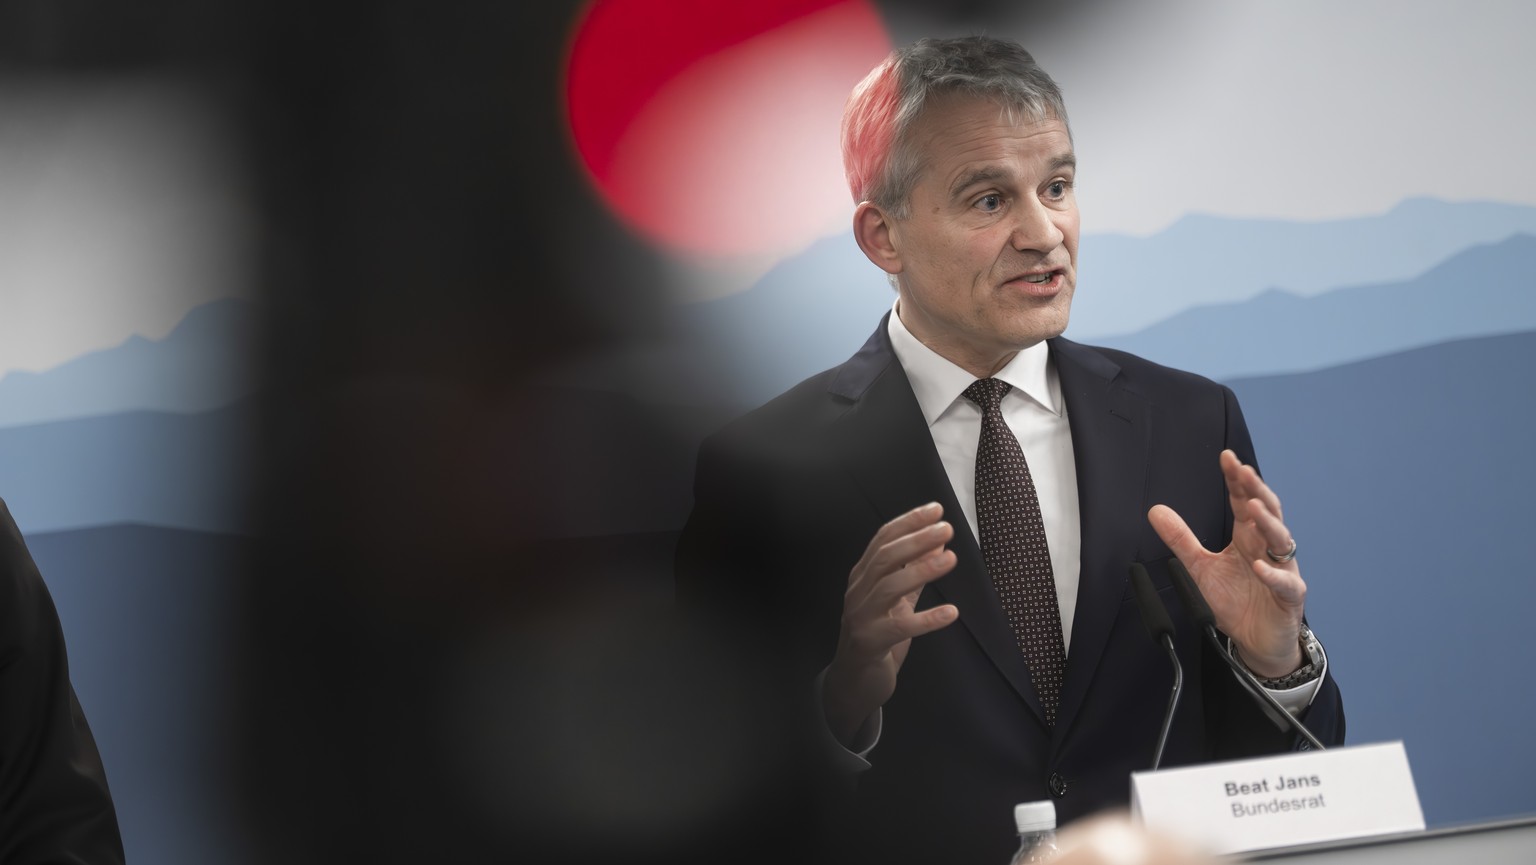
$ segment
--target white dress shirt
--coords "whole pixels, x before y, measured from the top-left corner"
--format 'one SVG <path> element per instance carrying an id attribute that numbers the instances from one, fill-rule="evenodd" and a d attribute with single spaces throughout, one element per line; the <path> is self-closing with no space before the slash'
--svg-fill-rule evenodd
<path id="1" fill-rule="evenodd" d="M 1050 554 L 1066 650 L 1069 654 L 1080 570 L 1081 531 L 1075 465 L 1070 426 L 1058 378 L 1049 358 L 1049 347 L 1043 342 L 1021 351 L 993 376 L 1012 386 L 1001 402 L 1004 420 L 1020 444 L 1035 485 Z M 977 378 L 927 347 L 909 332 L 893 309 L 887 328 L 894 350 L 910 382 L 973 538 L 979 538 L 975 501 L 975 471 L 982 416 L 981 409 L 962 394 Z"/>

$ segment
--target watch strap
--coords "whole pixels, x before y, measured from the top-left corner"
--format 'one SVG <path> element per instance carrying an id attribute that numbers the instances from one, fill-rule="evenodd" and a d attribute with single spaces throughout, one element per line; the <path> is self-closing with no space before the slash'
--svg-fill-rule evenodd
<path id="1" fill-rule="evenodd" d="M 1272 678 L 1261 677 L 1254 674 L 1259 683 L 1268 690 L 1288 690 L 1299 687 L 1321 677 L 1325 668 L 1325 658 L 1320 643 L 1308 626 L 1302 624 L 1299 634 L 1299 640 L 1303 656 L 1303 664 L 1296 670 L 1284 676 Z M 1235 651 L 1235 646 L 1230 646 L 1234 658 L 1247 669 L 1247 665 L 1243 662 L 1240 654 Z"/>

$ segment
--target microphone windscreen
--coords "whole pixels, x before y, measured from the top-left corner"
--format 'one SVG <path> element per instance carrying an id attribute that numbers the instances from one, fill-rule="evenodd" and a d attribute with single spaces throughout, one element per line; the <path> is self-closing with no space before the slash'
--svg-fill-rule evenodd
<path id="1" fill-rule="evenodd" d="M 1188 613 L 1199 627 L 1215 626 L 1214 615 L 1189 573 L 1178 559 L 1174 557 L 1169 559 L 1168 566 L 1173 583 L 1181 598 Z"/>
<path id="2" fill-rule="evenodd" d="M 1175 634 L 1175 629 L 1165 607 L 1159 598 L 1145 567 L 1138 561 L 1130 565 L 1130 579 L 1141 614 L 1143 623 L 1151 639 L 1156 643 L 1165 635 L 1171 638 Z"/>

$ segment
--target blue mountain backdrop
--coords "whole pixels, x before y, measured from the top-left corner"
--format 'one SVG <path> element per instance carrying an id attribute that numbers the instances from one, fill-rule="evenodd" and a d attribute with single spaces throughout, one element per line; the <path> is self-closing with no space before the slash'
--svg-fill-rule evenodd
<path id="1" fill-rule="evenodd" d="M 1124 256 L 1145 262 L 1174 261 L 1184 249 L 1224 250 L 1206 262 L 1242 286 L 1275 285 L 1273 255 L 1259 255 L 1254 243 L 1316 245 L 1322 235 L 1361 239 L 1363 251 L 1349 258 L 1349 268 L 1317 266 L 1319 273 L 1347 273 L 1364 278 L 1320 293 L 1316 274 L 1297 291 L 1272 289 L 1254 296 L 1180 308 L 1141 331 L 1095 340 L 1219 379 L 1317 369 L 1464 337 L 1497 335 L 1536 327 L 1536 236 L 1516 230 L 1527 223 L 1536 233 L 1536 208 L 1413 200 L 1377 217 L 1304 225 L 1191 217 L 1160 234 L 1125 246 Z M 246 300 L 219 300 L 194 310 L 164 340 L 133 339 L 41 373 L 14 372 L 0 379 L 0 487 L 25 531 L 51 531 L 127 522 L 232 534 L 248 530 L 243 509 L 249 460 L 250 408 L 242 402 L 258 386 L 250 368 L 260 309 Z M 669 454 L 687 454 L 707 423 L 764 401 L 797 381 L 849 357 L 892 303 L 892 289 L 848 237 L 826 239 L 775 267 L 749 291 L 720 300 L 678 307 L 671 329 L 643 346 L 627 346 L 551 383 L 551 393 L 621 393 L 609 403 L 628 429 L 651 429 L 658 418 L 646 405 L 681 412 L 663 437 Z M 1106 267 L 1154 277 L 1139 289 L 1169 307 L 1184 299 L 1190 270 L 1151 264 L 1129 268 L 1118 259 L 1085 266 L 1076 305 L 1102 292 Z M 668 494 L 668 504 L 634 520 L 622 506 L 592 527 L 604 531 L 650 531 L 688 507 Z M 1492 235 L 1432 261 L 1405 279 L 1391 277 L 1450 241 Z M 1105 248 L 1128 238 L 1085 239 L 1085 262 L 1108 258 Z M 1076 311 L 1069 335 L 1081 338 L 1082 316 Z M 652 470 L 643 488 L 653 488 L 666 473 Z M 610 470 L 622 476 L 633 471 L 619 460 Z"/>
<path id="2" fill-rule="evenodd" d="M 249 404 L 241 403 L 214 411 L 192 414 L 141 411 L 0 429 L 0 496 L 8 502 L 19 526 L 27 533 L 131 523 L 236 534 L 250 530 L 245 511 L 253 417 Z"/>
<path id="3" fill-rule="evenodd" d="M 1163 231 L 1146 238 L 1111 235 L 1085 235 L 1080 250 L 1079 292 L 1074 299 L 1072 336 L 1084 341 L 1137 331 L 1193 305 L 1240 301 L 1275 287 L 1308 297 L 1343 286 L 1405 281 L 1469 247 L 1496 242 L 1516 233 L 1536 234 L 1536 207 L 1482 202 L 1451 203 L 1422 197 L 1403 201 L 1384 214 L 1337 220 L 1303 222 L 1187 215 Z"/>
<path id="4" fill-rule="evenodd" d="M 1457 254 L 1410 280 L 1342 288 L 1308 298 L 1275 288 L 1246 301 L 1194 307 L 1135 334 L 1093 341 L 1221 380 L 1241 376 L 1317 369 L 1452 339 L 1536 329 L 1536 236 L 1521 234 L 1496 243 L 1476 246 Z"/>
<path id="5" fill-rule="evenodd" d="M 258 317 L 256 305 L 246 300 L 222 299 L 196 307 L 163 339 L 153 341 L 135 335 L 116 347 L 86 354 L 44 372 L 13 371 L 0 378 L 0 428 L 131 411 L 199 412 L 221 407 L 253 392 L 257 384 L 254 368 Z"/>
<path id="6" fill-rule="evenodd" d="M 1414 198 L 1379 216 L 1314 223 L 1189 216 L 1149 239 L 1091 235 L 1082 241 L 1079 279 L 1068 336 L 1081 341 L 1125 347 L 1158 361 L 1220 377 L 1309 369 L 1459 337 L 1510 332 L 1536 324 L 1536 208 L 1515 205 L 1443 202 Z M 589 387 L 610 387 L 615 379 L 633 383 L 632 391 L 656 402 L 755 405 L 851 355 L 895 300 L 884 274 L 865 259 L 849 235 L 822 240 L 780 263 L 744 293 L 678 308 L 675 333 L 590 372 Z"/>

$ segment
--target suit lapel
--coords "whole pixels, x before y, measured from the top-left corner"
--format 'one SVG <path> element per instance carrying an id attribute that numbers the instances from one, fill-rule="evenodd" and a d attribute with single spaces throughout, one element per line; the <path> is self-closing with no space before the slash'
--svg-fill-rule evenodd
<path id="1" fill-rule="evenodd" d="M 928 501 L 939 501 L 956 532 L 950 547 L 958 557 L 954 571 L 931 584 L 932 593 L 960 609 L 960 620 L 999 671 L 1043 722 L 1043 716 L 1025 663 L 982 561 L 978 543 L 973 536 L 939 458 L 913 390 L 891 348 L 884 320 L 864 348 L 839 369 L 828 390 L 836 397 L 853 401 L 835 430 L 843 463 L 884 522 Z"/>
<path id="2" fill-rule="evenodd" d="M 1138 527 L 1145 525 L 1145 488 L 1148 467 L 1150 406 L 1145 398 L 1118 382 L 1119 367 L 1102 354 L 1063 339 L 1051 340 L 1053 357 L 1069 415 L 1077 478 L 1081 527 L 1081 569 L 1073 631 L 1057 726 L 1058 738 L 1070 728 L 1093 679 L 1123 599 L 1129 565 L 1137 556 Z"/>

